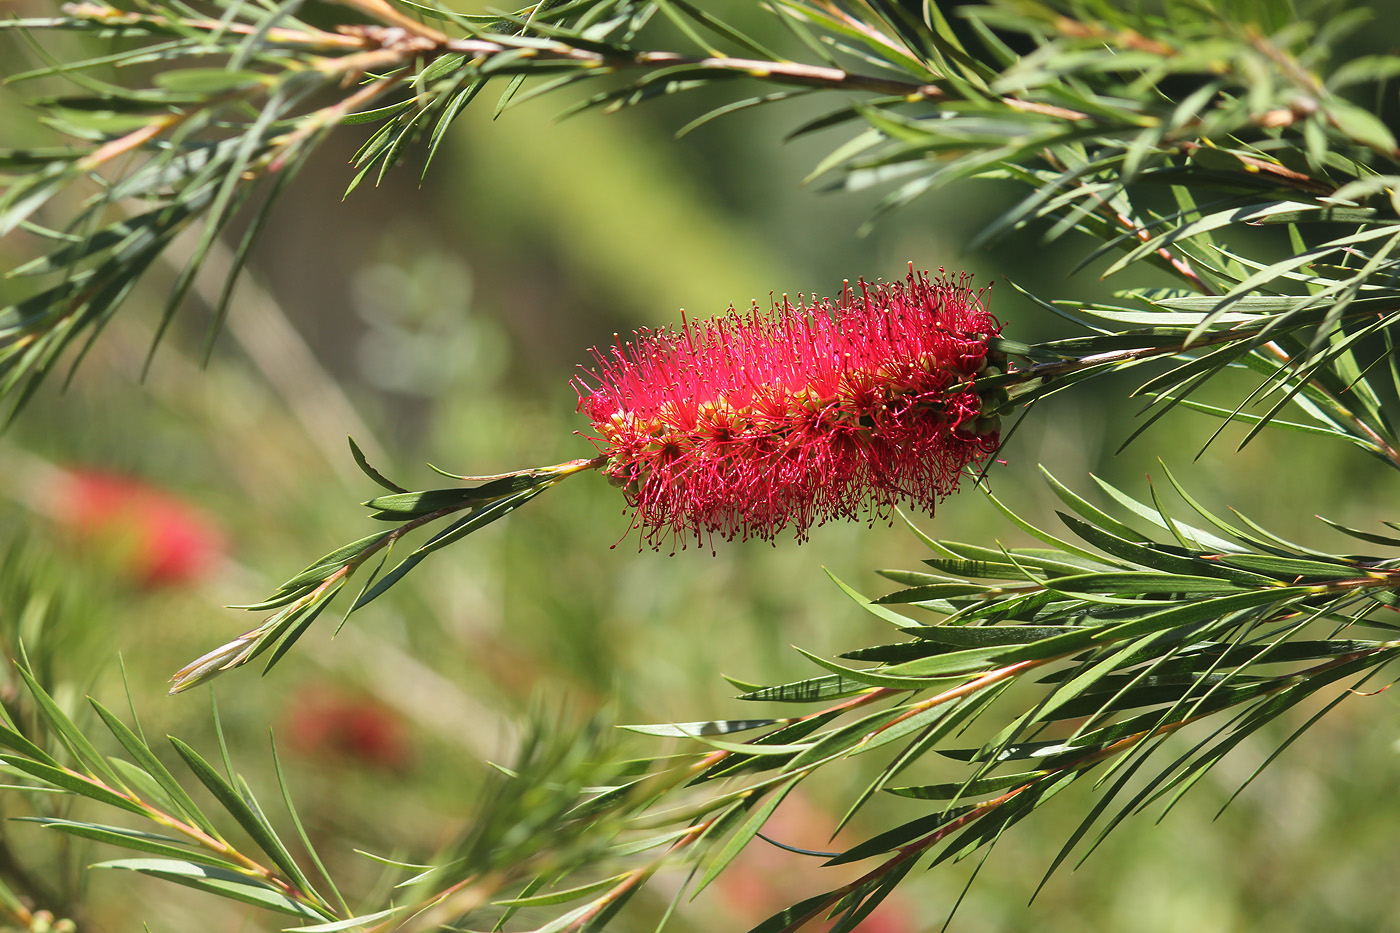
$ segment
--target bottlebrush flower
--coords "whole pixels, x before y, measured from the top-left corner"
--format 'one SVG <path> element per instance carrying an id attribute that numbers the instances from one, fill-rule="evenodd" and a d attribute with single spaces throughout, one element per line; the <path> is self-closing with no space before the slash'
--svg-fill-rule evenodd
<path id="1" fill-rule="evenodd" d="M 368 768 L 394 772 L 405 772 L 411 769 L 412 750 L 403 722 L 390 710 L 371 700 L 354 697 L 324 686 L 312 686 L 302 690 L 291 705 L 288 723 L 291 739 L 289 747 L 300 755 L 313 758 L 339 758 Z"/>
<path id="2" fill-rule="evenodd" d="M 987 341 L 1000 329 L 964 276 L 916 274 L 912 268 L 905 282 L 848 285 L 838 300 L 784 301 L 768 313 L 752 309 L 673 330 L 642 331 L 628 344 L 618 340 L 606 355 L 595 350 L 596 367 L 575 381 L 580 410 L 590 418 L 604 462 L 600 470 L 625 491 L 644 541 L 660 549 L 669 539 L 771 538 L 790 525 L 802 541 L 812 526 L 833 519 L 886 519 L 895 505 L 906 500 L 928 510 L 957 487 L 963 469 L 987 458 L 999 443 L 995 418 L 986 418 L 974 382 L 987 363 Z"/>
<path id="3" fill-rule="evenodd" d="M 224 557 L 226 546 L 223 532 L 189 504 L 160 489 L 134 479 L 94 470 L 64 470 L 56 472 L 41 493 L 55 519 L 72 530 L 74 538 L 120 556 L 123 570 L 132 581 L 145 588 L 196 583 L 205 578 Z"/>

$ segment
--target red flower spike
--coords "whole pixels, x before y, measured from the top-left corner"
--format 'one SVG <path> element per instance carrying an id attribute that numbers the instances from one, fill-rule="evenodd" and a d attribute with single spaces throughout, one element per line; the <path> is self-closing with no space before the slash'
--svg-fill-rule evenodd
<path id="1" fill-rule="evenodd" d="M 78 540 L 121 555 L 123 568 L 131 581 L 145 588 L 192 584 L 207 578 L 224 558 L 226 547 L 224 533 L 195 508 L 171 494 L 138 480 L 95 470 L 77 469 L 58 471 L 43 493 L 56 520 L 69 527 Z"/>
<path id="2" fill-rule="evenodd" d="M 669 331 L 640 331 L 631 343 L 616 342 L 607 354 L 594 350 L 597 367 L 575 382 L 580 408 L 592 421 L 606 476 L 625 490 L 644 541 L 659 549 L 670 540 L 755 537 L 770 540 L 790 525 L 802 541 L 811 527 L 833 519 L 887 519 L 896 503 L 908 500 L 928 510 L 957 487 L 963 469 L 986 459 L 998 446 L 996 419 L 982 418 L 982 400 L 972 384 L 986 364 L 988 339 L 1001 329 L 963 277 L 914 273 L 902 283 L 859 283 L 858 293 L 847 286 L 840 299 L 781 304 L 766 314 L 757 308 Z"/>
<path id="3" fill-rule="evenodd" d="M 338 758 L 370 769 L 403 773 L 412 769 L 413 750 L 403 722 L 392 711 L 369 699 L 355 697 L 324 686 L 311 686 L 302 690 L 291 705 L 287 723 L 291 736 L 290 748 L 298 754 L 313 758 Z"/>

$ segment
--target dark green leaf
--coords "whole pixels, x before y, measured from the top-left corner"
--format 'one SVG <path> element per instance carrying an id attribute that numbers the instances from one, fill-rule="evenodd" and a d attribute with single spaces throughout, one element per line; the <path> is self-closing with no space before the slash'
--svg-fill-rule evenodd
<path id="1" fill-rule="evenodd" d="M 745 822 L 726 842 L 710 863 L 696 885 L 695 893 L 699 893 L 726 868 L 755 835 L 759 832 L 788 794 L 805 775 L 797 774 L 769 793 L 767 800 L 751 814 Z"/>
<path id="2" fill-rule="evenodd" d="M 865 683 L 836 676 L 824 676 L 805 680 L 753 690 L 739 695 L 737 699 L 755 701 L 794 702 L 814 702 L 851 696 L 867 691 L 871 688 Z"/>
<path id="3" fill-rule="evenodd" d="M 938 830 L 972 809 L 971 807 L 960 807 L 934 813 L 906 823 L 870 838 L 848 849 L 824 864 L 831 866 L 850 863 L 891 851 Z"/>
<path id="4" fill-rule="evenodd" d="M 955 798 L 974 798 L 1029 783 L 1046 775 L 1047 771 L 1032 771 L 971 780 L 971 781 L 889 788 L 885 788 L 886 792 L 893 795 L 918 799 L 946 800 Z"/>
<path id="5" fill-rule="evenodd" d="M 25 682 L 28 689 L 44 719 L 75 758 L 93 776 L 101 779 L 110 785 L 120 786 L 120 779 L 105 759 L 42 687 L 30 671 L 26 660 L 16 665 L 16 669 Z"/>
<path id="6" fill-rule="evenodd" d="M 405 489 L 389 480 L 369 464 L 365 455 L 351 436 L 347 438 L 351 450 L 352 456 L 359 468 L 372 480 L 381 486 L 397 493 L 409 494 L 409 490 Z"/>
<path id="7" fill-rule="evenodd" d="M 309 887 L 301 871 L 259 810 L 255 809 L 191 747 L 174 737 L 170 737 L 170 741 L 190 769 L 253 840 L 289 878 L 295 879 L 305 887 Z"/>
<path id="8" fill-rule="evenodd" d="M 193 800 L 165 766 L 160 762 L 145 742 L 96 700 L 89 698 L 90 703 L 113 734 L 133 758 L 142 771 L 158 784 L 162 791 L 178 810 L 176 815 L 191 822 L 209 835 L 219 838 L 212 823 L 207 820 Z"/>
<path id="9" fill-rule="evenodd" d="M 572 888 L 547 893 L 493 901 L 496 906 L 515 907 L 527 907 L 550 906 L 565 903 L 614 886 L 631 873 L 623 873 Z"/>
<path id="10" fill-rule="evenodd" d="M 0 759 L 3 764 L 54 786 L 91 800 L 144 816 L 146 812 L 139 804 L 87 778 L 62 768 L 55 767 L 36 761 L 10 756 Z"/>

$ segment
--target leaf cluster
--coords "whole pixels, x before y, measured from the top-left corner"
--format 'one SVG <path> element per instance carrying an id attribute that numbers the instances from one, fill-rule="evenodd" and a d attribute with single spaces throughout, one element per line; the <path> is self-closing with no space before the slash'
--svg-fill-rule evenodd
<path id="1" fill-rule="evenodd" d="M 840 820 L 842 827 L 878 793 L 934 803 L 934 809 L 827 857 L 828 866 L 876 859 L 862 876 L 776 914 L 754 931 L 794 930 L 823 915 L 853 930 L 917 863 L 932 865 L 986 851 L 1038 805 L 1085 778 L 1100 797 L 1051 864 L 1047 877 L 1078 848 L 1086 857 L 1120 821 L 1155 804 L 1169 808 L 1227 754 L 1267 725 L 1303 706 L 1311 715 L 1256 771 L 1255 775 L 1324 714 L 1366 684 L 1381 689 L 1400 648 L 1392 615 L 1400 601 L 1400 558 L 1321 553 L 1283 541 L 1245 519 L 1243 529 L 1201 509 L 1168 477 L 1206 526 L 1198 527 L 1168 513 L 1157 495 L 1145 503 L 1101 482 L 1129 518 L 1122 522 L 1046 475 L 1067 509 L 1060 516 L 1074 538 L 1057 537 L 1004 510 L 1007 518 L 1043 542 L 1043 548 L 993 548 L 921 536 L 933 553 L 921 571 L 882 571 L 904 588 L 873 601 L 840 584 L 860 605 L 895 627 L 901 640 L 848 652 L 836 661 L 808 655 L 826 673 L 800 681 L 764 687 L 743 683 L 742 701 L 824 704 L 819 711 L 788 719 L 724 721 L 637 729 L 653 734 L 694 735 L 715 749 L 694 782 L 747 778 L 756 794 L 722 817 L 733 834 L 717 854 L 700 855 L 701 888 L 758 832 L 784 794 L 818 769 L 881 749 L 887 760 Z M 963 779 L 938 783 L 900 783 L 898 779 L 933 755 L 966 764 Z M 1369 543 L 1397 547 L 1400 538 L 1347 530 Z M 971 748 L 948 743 L 976 729 L 988 736 Z M 736 745 L 727 735 L 762 729 L 761 737 Z M 935 621 L 917 622 L 894 608 L 933 613 Z"/>
<path id="2" fill-rule="evenodd" d="M 45 828 L 137 853 L 100 866 L 134 871 L 313 922 L 309 929 L 436 929 L 463 919 L 496 916 L 496 928 L 543 914 L 538 930 L 598 930 L 661 869 L 689 873 L 676 898 L 698 895 L 756 837 L 788 793 L 818 772 L 873 752 L 883 763 L 840 820 L 845 826 L 876 794 L 932 803 L 933 808 L 824 857 L 826 865 L 869 864 L 861 876 L 775 915 L 755 930 L 793 930 L 824 914 L 852 930 L 915 868 L 983 852 L 1041 803 L 1086 778 L 1099 798 L 1051 866 L 1090 851 L 1122 820 L 1157 803 L 1168 808 L 1231 750 L 1269 724 L 1304 708 L 1310 716 L 1265 764 L 1342 699 L 1385 685 L 1387 665 L 1399 656 L 1400 557 L 1327 553 L 1288 543 L 1242 517 L 1229 522 L 1197 506 L 1167 473 L 1169 483 L 1202 524 L 1171 514 L 1158 494 L 1143 502 L 1101 482 L 1126 517 L 1119 519 L 1047 476 L 1066 509 L 1060 516 L 1072 537 L 1059 537 L 1006 514 L 1044 546 L 999 549 L 921 536 L 932 553 L 920 571 L 883 571 L 902 588 L 873 601 L 840 584 L 860 605 L 895 628 L 897 639 L 830 659 L 807 655 L 823 672 L 805 680 L 768 686 L 741 684 L 740 701 L 819 707 L 781 717 L 628 727 L 651 737 L 702 743 L 700 752 L 621 760 L 596 721 L 567 737 L 548 728 L 529 731 L 512 765 L 489 787 L 459 834 L 423 861 L 380 860 L 403 879 L 386 903 L 347 905 L 306 836 L 284 778 L 280 788 L 289 823 L 316 871 L 304 868 L 221 744 L 222 769 L 178 738 L 170 741 L 186 781 L 162 761 L 142 734 L 94 700 L 90 708 L 122 755 L 106 755 L 21 662 L 18 670 L 32 718 L 52 740 L 47 750 L 7 711 L 0 727 L 4 769 L 25 788 L 77 798 L 156 828 L 62 816 L 30 817 Z M 933 756 L 961 764 L 961 780 L 909 781 Z M 1400 548 L 1400 536 L 1346 530 L 1369 545 Z M 190 776 L 211 795 L 218 808 L 200 807 L 185 787 Z M 932 614 L 922 622 L 896 609 Z"/>
<path id="3" fill-rule="evenodd" d="M 493 916 L 503 923 L 522 910 L 537 911 L 598 890 L 598 866 L 632 855 L 636 841 L 618 847 L 619 819 L 649 801 L 651 794 L 631 791 L 651 763 L 620 761 L 608 730 L 597 720 L 572 727 L 559 711 L 539 711 L 523 734 L 510 765 L 484 781 L 479 801 L 453 817 L 454 829 L 430 848 L 414 844 L 415 862 L 360 853 L 381 868 L 388 882 L 368 893 L 342 888 L 327 867 L 345 859 L 324 860 L 300 814 L 275 744 L 271 755 L 276 784 L 270 798 L 235 769 L 216 704 L 213 711 L 216 752 L 212 756 L 173 736 L 155 743 L 133 711 L 127 719 L 96 699 L 70 706 L 41 678 L 23 646 L 10 643 L 16 632 L 5 632 L 17 689 L 7 690 L 0 711 L 0 771 L 5 774 L 7 827 L 0 835 L 0 926 L 39 929 L 59 915 L 83 922 L 82 903 L 62 894 L 52 879 L 39 877 L 40 829 L 79 845 L 83 857 L 95 847 L 114 847 L 125 854 L 91 866 L 142 875 L 273 912 L 302 930 L 439 929 L 463 916 Z M 591 879 L 581 892 L 541 891 L 555 880 L 578 875 Z M 29 618 L 49 612 L 41 590 L 19 606 Z M 58 682 L 58 691 L 71 696 L 71 684 Z M 74 929 L 66 918 L 52 929 Z M 19 586 L 19 578 L 7 572 L 6 582 Z"/>
<path id="4" fill-rule="evenodd" d="M 435 551 L 457 541 L 517 509 L 557 483 L 599 463 L 595 460 L 577 460 L 553 466 L 488 477 L 461 476 L 437 470 L 447 476 L 478 485 L 411 492 L 392 482 L 370 465 L 357 445 L 350 440 L 351 455 L 367 476 L 391 492 L 364 502 L 374 520 L 397 524 L 391 531 L 372 534 L 333 550 L 279 586 L 271 596 L 257 604 L 235 607 L 250 611 L 276 610 L 257 627 L 188 664 L 173 676 L 172 695 L 199 685 L 225 671 L 242 665 L 273 649 L 264 670 L 270 670 L 330 604 L 358 570 L 378 553 L 380 558 L 341 619 L 341 625 L 355 611 L 369 604 Z M 465 512 L 381 574 L 396 542 L 419 527 Z"/>

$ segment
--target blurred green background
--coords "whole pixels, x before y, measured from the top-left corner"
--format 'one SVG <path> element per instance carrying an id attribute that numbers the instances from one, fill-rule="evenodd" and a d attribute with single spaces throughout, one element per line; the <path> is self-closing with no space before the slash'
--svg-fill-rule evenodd
<path id="1" fill-rule="evenodd" d="M 460 118 L 431 167 L 409 161 L 342 200 L 363 127 L 345 127 L 275 209 L 207 368 L 199 364 L 209 311 L 192 299 L 143 380 L 141 367 L 173 267 L 155 270 L 64 388 L 52 379 L 0 441 L 3 632 L 11 652 L 21 636 L 75 712 L 85 692 L 122 705 L 120 657 L 148 734 L 174 733 L 209 753 L 213 743 L 207 690 L 167 699 L 166 679 L 177 667 L 254 625 L 255 617 L 220 606 L 254 601 L 315 556 L 371 530 L 356 504 L 376 491 L 353 467 L 343 437 L 352 433 L 384 472 L 413 489 L 435 484 L 424 462 L 479 475 L 589 455 L 569 380 L 592 346 L 625 334 L 785 293 L 834 294 L 845 278 L 900 278 L 908 265 L 974 272 L 1010 338 L 1029 342 L 1067 331 L 1007 285 L 1007 278 L 1046 299 L 1084 299 L 1161 280 L 1067 272 L 1093 244 L 1069 237 L 1049 245 L 1033 230 L 975 250 L 967 244 L 1018 192 L 987 181 L 940 190 L 858 236 L 880 192 L 828 193 L 802 180 L 843 131 L 784 142 L 785 134 L 824 108 L 812 101 L 734 114 L 675 141 L 673 132 L 719 99 L 667 99 L 641 109 L 556 120 L 569 100 L 547 97 L 493 117 L 490 93 Z M 303 813 L 346 890 L 370 897 L 380 870 L 352 850 L 424 857 L 468 815 L 490 760 L 500 760 L 532 702 L 639 723 L 766 714 L 736 701 L 720 674 L 769 683 L 813 673 L 792 645 L 828 656 L 884 638 L 884 632 L 829 582 L 823 568 L 870 595 L 888 590 L 876 568 L 914 568 L 925 553 L 907 527 L 823 526 L 807 544 L 721 543 L 668 556 L 638 549 L 620 495 L 598 477 L 583 477 L 430 561 L 331 640 L 334 619 L 322 620 L 268 678 L 243 669 L 214 683 L 234 759 L 254 787 L 276 793 L 267 736 L 274 733 Z M 1400 770 L 1393 698 L 1353 698 L 1299 740 L 1217 820 L 1216 810 L 1286 734 L 1288 723 L 1223 762 L 1159 825 L 1156 810 L 1126 823 L 1077 871 L 1062 870 L 1025 906 L 1054 855 L 1093 801 L 1085 789 L 1065 794 L 998 844 L 959 906 L 954 931 L 1400 930 L 1394 886 L 1400 818 L 1391 804 Z M 994 493 L 1044 528 L 1058 527 L 1038 463 L 1087 495 L 1092 472 L 1140 496 L 1160 457 L 1208 508 L 1237 508 L 1288 539 L 1347 550 L 1312 514 L 1364 528 L 1395 512 L 1378 467 L 1344 445 L 1270 432 L 1239 453 L 1234 429 L 1197 457 L 1216 423 L 1196 414 L 1174 413 L 1118 455 L 1138 406 L 1125 379 L 1064 392 L 1037 408 L 987 478 Z M 6 822 L 0 856 L 80 914 L 83 930 L 278 929 L 280 918 L 124 874 L 83 871 L 82 865 L 120 854 Z M 150 582 L 141 530 L 95 533 L 74 516 L 62 469 L 128 476 L 191 505 L 211 562 L 174 579 Z M 846 880 L 813 861 L 760 844 L 679 916 L 676 929 L 741 930 L 793 900 Z M 824 850 L 919 814 L 918 801 L 885 801 L 831 844 L 829 830 L 878 762 L 854 762 L 814 779 L 777 813 L 773 836 Z M 975 860 L 914 875 L 866 925 L 880 931 L 938 930 L 976 867 Z M 1009 545 L 1025 539 L 970 486 L 916 523 L 938 537 Z M 0 146 L 43 141 L 14 90 L 0 94 Z M 649 930 L 675 882 L 662 881 L 615 928 Z M 35 245 L 19 237 L 0 245 L 0 266 L 16 266 Z M 0 793 L 0 815 L 23 815 L 25 803 Z M 0 281 L 6 301 L 22 293 L 23 281 Z M 38 16 L 39 3 L 9 3 L 9 11 Z M 624 741 L 641 754 L 655 747 L 637 736 Z"/>

